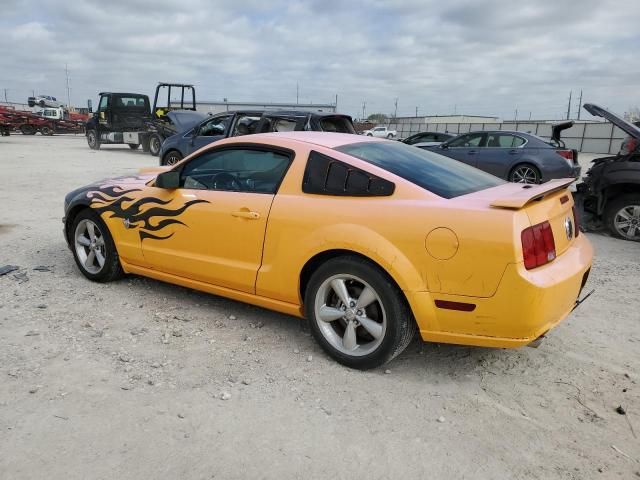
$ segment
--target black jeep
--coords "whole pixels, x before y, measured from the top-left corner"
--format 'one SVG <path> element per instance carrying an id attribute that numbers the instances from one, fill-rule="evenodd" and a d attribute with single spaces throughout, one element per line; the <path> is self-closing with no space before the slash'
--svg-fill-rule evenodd
<path id="1" fill-rule="evenodd" d="M 616 115 L 594 104 L 585 104 L 584 108 L 593 115 L 602 117 L 611 122 L 629 135 L 624 141 L 618 154 L 595 159 L 592 166 L 587 172 L 582 183 L 577 185 L 576 202 L 583 209 L 583 225 L 587 228 L 597 228 L 603 225 L 615 236 L 632 241 L 640 241 L 640 128 L 628 122 Z"/>

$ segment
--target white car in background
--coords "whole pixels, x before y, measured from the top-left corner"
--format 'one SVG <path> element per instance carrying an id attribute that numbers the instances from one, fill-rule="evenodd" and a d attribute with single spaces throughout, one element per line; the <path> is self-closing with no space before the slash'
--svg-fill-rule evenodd
<path id="1" fill-rule="evenodd" d="M 42 108 L 46 107 L 57 108 L 63 105 L 54 97 L 46 95 L 40 95 L 35 97 L 28 97 L 28 105 L 31 107 L 38 106 Z"/>
<path id="2" fill-rule="evenodd" d="M 363 135 L 383 138 L 392 139 L 397 136 L 397 131 L 388 129 L 386 126 L 379 126 L 372 129 L 363 131 Z"/>

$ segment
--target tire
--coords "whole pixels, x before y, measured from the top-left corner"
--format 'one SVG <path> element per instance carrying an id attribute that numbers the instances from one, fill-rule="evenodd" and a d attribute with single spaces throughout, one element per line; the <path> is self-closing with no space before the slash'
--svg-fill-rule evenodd
<path id="1" fill-rule="evenodd" d="M 133 150 L 137 150 L 139 148 L 140 144 L 128 144 L 129 148 Z"/>
<path id="2" fill-rule="evenodd" d="M 75 261 L 82 274 L 90 280 L 98 282 L 107 282 L 115 280 L 124 275 L 121 267 L 117 250 L 108 229 L 98 214 L 89 208 L 78 213 L 73 222 L 70 234 L 70 240 Z"/>
<path id="3" fill-rule="evenodd" d="M 35 135 L 36 131 L 36 130 L 33 126 L 28 124 L 25 124 L 20 126 L 20 131 L 21 131 L 23 135 Z"/>
<path id="4" fill-rule="evenodd" d="M 53 135 L 53 131 L 51 128 L 47 126 L 44 126 L 40 128 L 40 131 L 41 135 L 45 136 L 49 136 Z"/>
<path id="5" fill-rule="evenodd" d="M 539 184 L 541 181 L 541 174 L 538 168 L 531 164 L 525 163 L 521 163 L 514 166 L 509 175 L 508 181 L 516 183 L 533 184 Z"/>
<path id="6" fill-rule="evenodd" d="M 44 100 L 40 100 L 39 102 L 39 106 L 43 108 L 46 106 L 46 105 Z"/>
<path id="7" fill-rule="evenodd" d="M 393 134 L 388 134 L 386 138 L 389 139 L 393 139 Z"/>
<path id="8" fill-rule="evenodd" d="M 347 367 L 364 370 L 380 366 L 391 360 L 405 349 L 415 335 L 417 328 L 409 307 L 401 291 L 380 268 L 367 260 L 356 256 L 347 255 L 332 259 L 324 263 L 311 275 L 305 293 L 304 304 L 305 316 L 309 321 L 312 332 L 316 340 L 329 356 Z M 365 308 L 358 308 L 358 302 L 367 298 Z M 346 294 L 348 306 L 343 302 Z M 362 293 L 369 288 L 369 295 Z M 320 317 L 324 310 L 325 320 Z M 338 295 L 338 290 L 344 293 Z"/>
<path id="9" fill-rule="evenodd" d="M 370 133 L 369 132 L 366 136 L 372 137 L 373 135 Z"/>
<path id="10" fill-rule="evenodd" d="M 605 208 L 604 215 L 604 221 L 609 231 L 616 237 L 636 242 L 640 241 L 640 194 L 627 194 L 610 200 Z"/>
<path id="11" fill-rule="evenodd" d="M 165 154 L 162 160 L 161 164 L 165 166 L 169 166 L 174 165 L 180 161 L 181 161 L 183 157 L 180 152 L 179 152 L 175 150 L 171 150 Z"/>
<path id="12" fill-rule="evenodd" d="M 98 135 L 96 130 L 94 129 L 89 129 L 86 134 L 87 138 L 88 145 L 91 149 L 96 150 L 100 149 L 100 143 Z"/>
<path id="13" fill-rule="evenodd" d="M 149 143 L 149 153 L 153 156 L 158 156 L 162 145 L 163 140 L 162 139 L 158 134 L 154 134 L 150 136 Z"/>

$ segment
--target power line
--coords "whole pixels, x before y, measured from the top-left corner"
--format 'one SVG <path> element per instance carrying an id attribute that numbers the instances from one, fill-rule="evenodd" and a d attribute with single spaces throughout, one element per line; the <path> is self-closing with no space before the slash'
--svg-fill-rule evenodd
<path id="1" fill-rule="evenodd" d="M 570 91 L 569 98 L 568 102 L 566 119 L 568 120 L 570 119 L 571 105 L 572 95 L 572 91 Z"/>

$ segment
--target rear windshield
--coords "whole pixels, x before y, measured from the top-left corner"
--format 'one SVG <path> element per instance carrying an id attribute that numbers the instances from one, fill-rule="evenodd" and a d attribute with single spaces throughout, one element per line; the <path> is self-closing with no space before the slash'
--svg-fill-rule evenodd
<path id="1" fill-rule="evenodd" d="M 119 95 L 114 95 L 113 100 L 113 107 L 118 108 L 141 109 L 150 110 L 149 102 L 146 96 L 129 95 L 125 96 Z"/>
<path id="2" fill-rule="evenodd" d="M 353 156 L 382 168 L 431 192 L 441 197 L 451 198 L 475 192 L 500 185 L 506 182 L 499 178 L 453 159 L 425 150 L 398 142 L 364 142 L 339 146 L 336 150 Z"/>
<path id="3" fill-rule="evenodd" d="M 327 116 L 320 119 L 320 125 L 323 131 L 328 132 L 347 133 L 354 134 L 356 133 L 354 128 L 352 122 L 349 117 L 341 116 Z"/>

